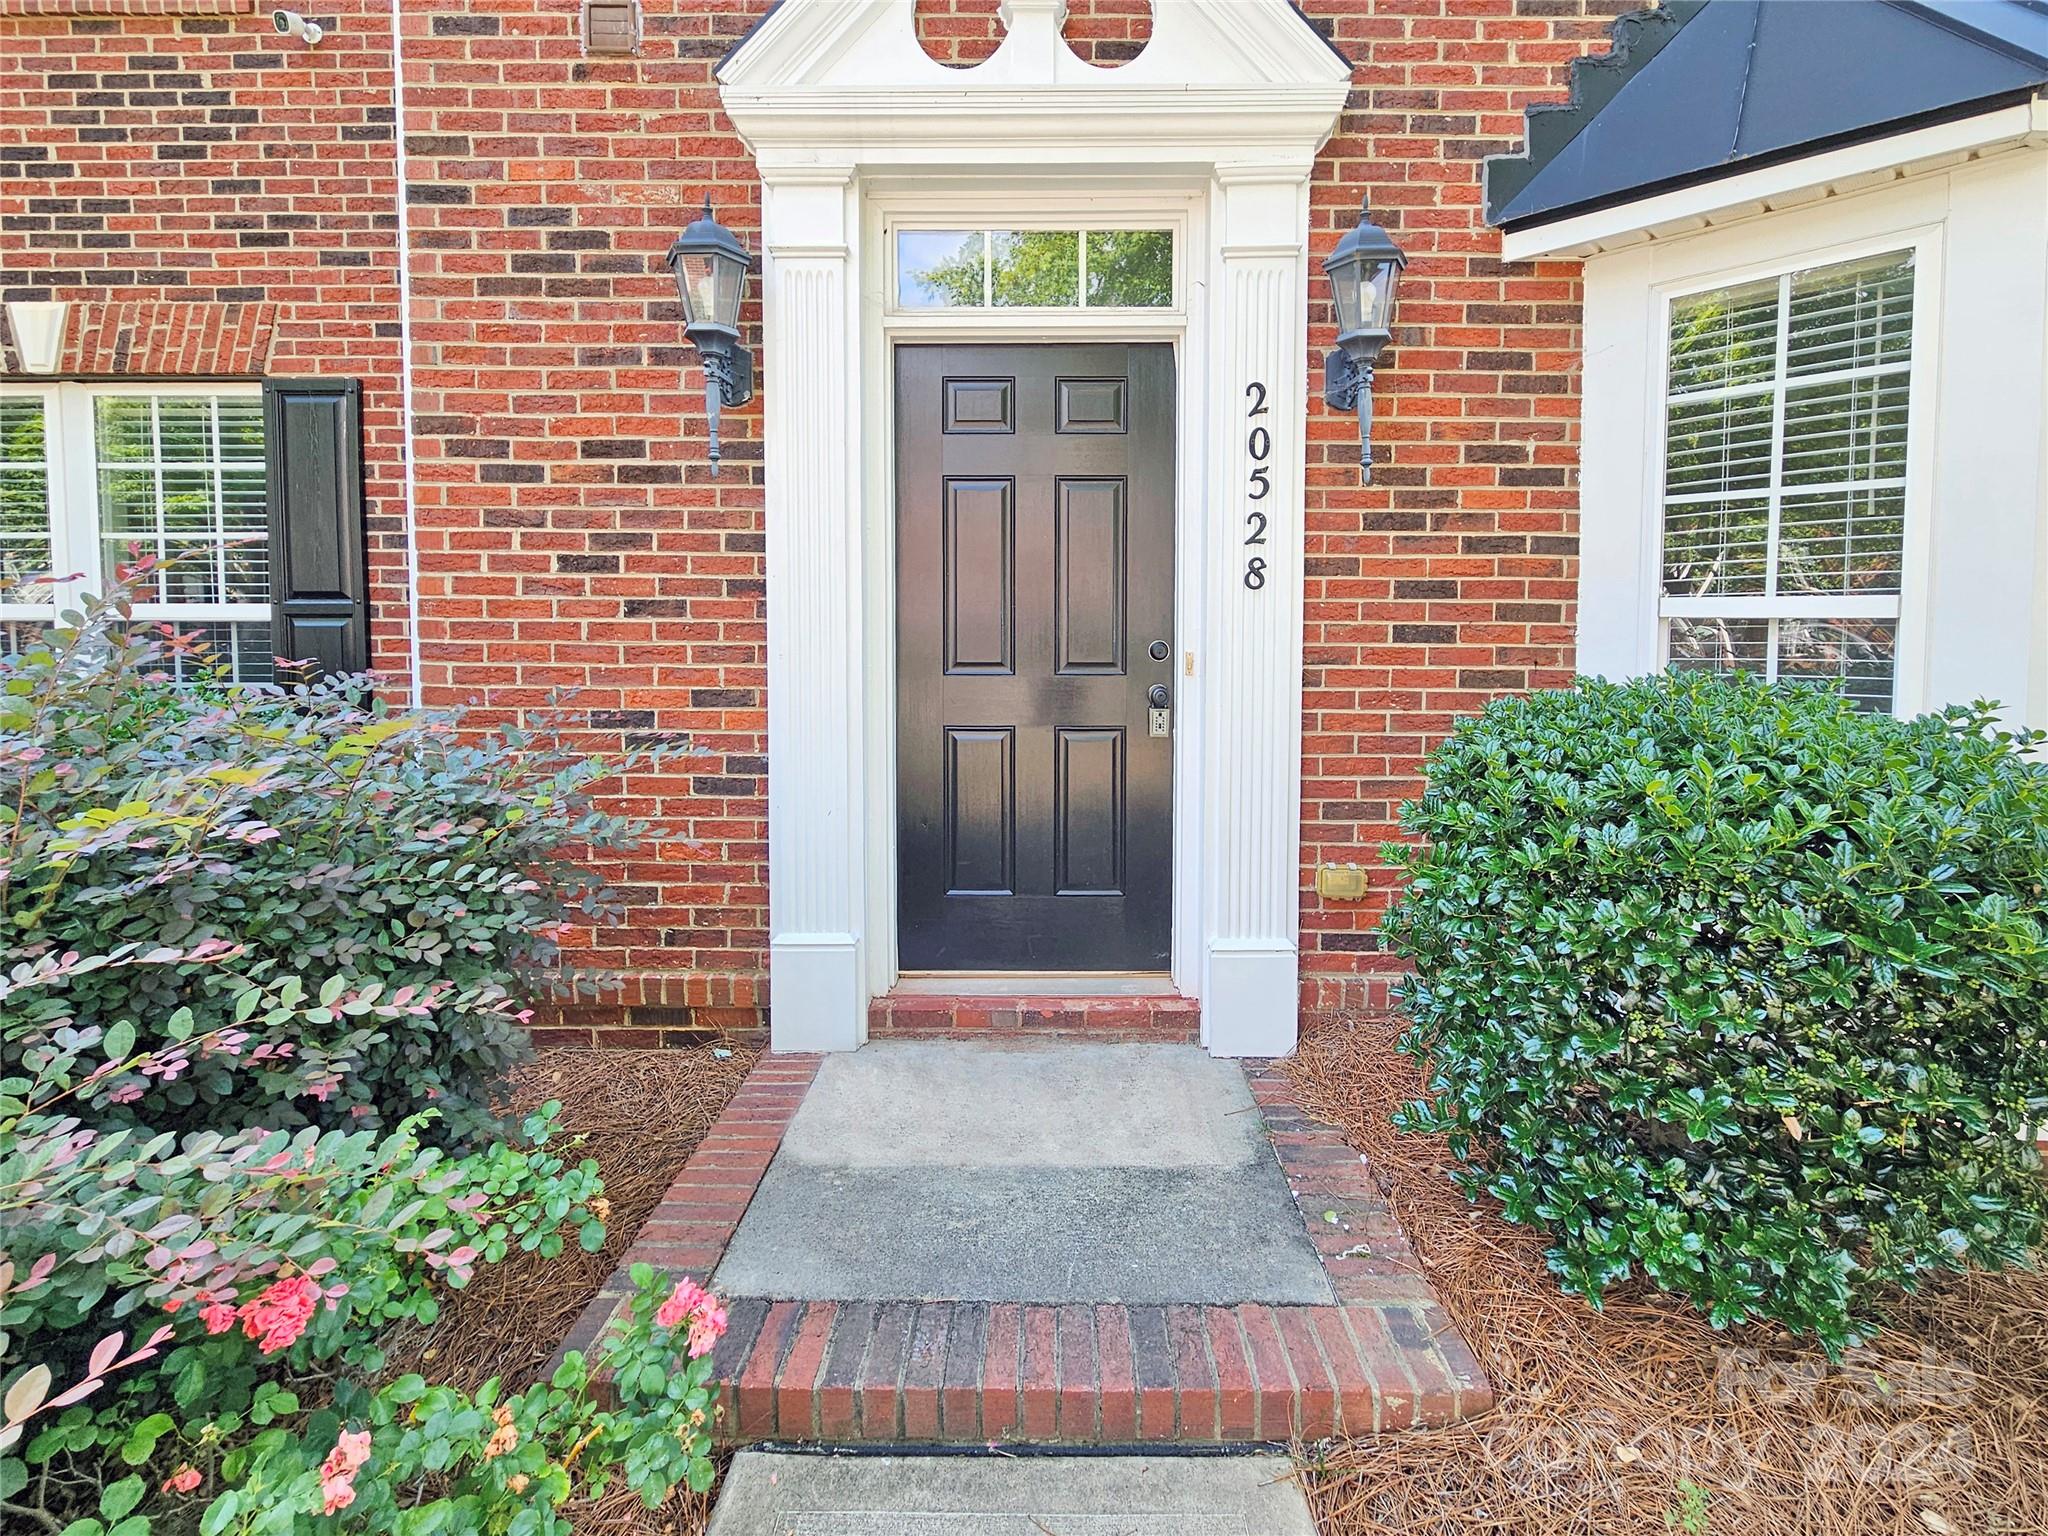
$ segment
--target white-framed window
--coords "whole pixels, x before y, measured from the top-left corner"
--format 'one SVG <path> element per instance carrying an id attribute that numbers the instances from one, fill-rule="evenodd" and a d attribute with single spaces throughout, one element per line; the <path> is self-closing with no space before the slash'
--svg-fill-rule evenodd
<path id="1" fill-rule="evenodd" d="M 1862 707 L 1889 711 L 1895 704 L 1899 625 L 1908 576 L 1909 443 L 1914 405 L 1917 247 L 1898 248 L 1666 297 L 1658 614 L 1660 657 L 1669 668 L 1751 672 L 1769 679 L 1834 679 Z"/>
<path id="2" fill-rule="evenodd" d="M 0 640 L 11 650 L 87 592 L 102 592 L 115 573 L 153 560 L 136 593 L 135 617 L 153 624 L 170 624 L 228 665 L 237 682 L 269 681 L 273 678 L 271 585 L 267 543 L 265 426 L 261 386 L 235 383 L 99 384 L 0 384 Z M 172 664 L 182 669 L 198 659 L 180 648 Z"/>
<path id="3" fill-rule="evenodd" d="M 1158 227 L 1000 227 L 936 222 L 895 225 L 891 241 L 894 265 L 890 304 L 898 311 L 1021 309 L 1044 310 L 1169 310 L 1175 305 L 1175 230 Z"/>

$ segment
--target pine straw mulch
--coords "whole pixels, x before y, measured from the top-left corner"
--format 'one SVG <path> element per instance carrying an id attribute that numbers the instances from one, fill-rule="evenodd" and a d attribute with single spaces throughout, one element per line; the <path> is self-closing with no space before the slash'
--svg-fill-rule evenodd
<path id="1" fill-rule="evenodd" d="M 584 1308 L 613 1270 L 676 1175 L 745 1077 L 757 1054 L 750 1046 L 706 1046 L 647 1051 L 546 1050 L 514 1073 L 502 1108 L 522 1115 L 553 1099 L 562 1102 L 561 1131 L 548 1145 L 570 1159 L 593 1158 L 599 1163 L 605 1188 L 607 1240 L 601 1252 L 588 1254 L 572 1239 L 556 1259 L 516 1253 L 494 1266 L 480 1267 L 468 1288 L 449 1294 L 433 1327 L 400 1329 L 389 1342 L 390 1371 L 422 1370 L 438 1380 L 472 1391 L 496 1375 L 514 1392 L 534 1382 Z M 682 1492 L 651 1514 L 631 1491 L 617 1490 L 603 1500 L 565 1510 L 582 1536 L 697 1536 L 708 1519 L 711 1499 Z"/>
<path id="2" fill-rule="evenodd" d="M 1394 1050 L 1398 1021 L 1379 1018 L 1329 1022 L 1306 1032 L 1290 1068 L 1305 1109 L 1339 1126 L 1367 1158 L 1447 1310 L 1491 1377 L 1499 1406 L 1476 1423 L 1334 1443 L 1302 1473 L 1325 1536 L 1644 1536 L 1669 1530 L 1775 1536 L 2036 1536 L 2048 1531 L 2048 1274 L 1958 1277 L 1891 1307 L 1892 1326 L 1839 1366 L 1776 1330 L 1715 1331 L 1692 1311 L 1641 1285 L 1612 1294 L 1603 1313 L 1561 1293 L 1545 1268 L 1542 1237 L 1464 1199 L 1446 1177 L 1452 1160 L 1441 1138 L 1395 1134 L 1389 1114 L 1421 1089 L 1418 1065 Z"/>

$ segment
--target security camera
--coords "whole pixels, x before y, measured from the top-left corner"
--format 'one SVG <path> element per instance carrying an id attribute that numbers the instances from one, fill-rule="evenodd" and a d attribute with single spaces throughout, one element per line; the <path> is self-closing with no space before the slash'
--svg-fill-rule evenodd
<path id="1" fill-rule="evenodd" d="M 325 31 L 318 23 L 310 22 L 298 12 L 282 9 L 274 9 L 271 14 L 274 28 L 277 33 L 295 38 L 305 43 L 308 47 L 317 46 L 325 35 Z"/>

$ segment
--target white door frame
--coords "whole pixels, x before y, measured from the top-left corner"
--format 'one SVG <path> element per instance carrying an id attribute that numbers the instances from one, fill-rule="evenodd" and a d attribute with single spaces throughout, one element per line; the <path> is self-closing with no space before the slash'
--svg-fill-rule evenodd
<path id="1" fill-rule="evenodd" d="M 873 409 L 873 424 L 864 436 L 865 574 L 868 649 L 865 664 L 870 870 L 866 959 L 870 992 L 876 996 L 893 988 L 898 978 L 898 911 L 896 736 L 896 486 L 893 354 L 898 343 L 994 344 L 1164 342 L 1175 348 L 1175 626 L 1172 827 L 1172 984 L 1184 996 L 1199 996 L 1200 839 L 1199 835 L 1200 708 L 1193 678 L 1194 638 L 1203 632 L 1199 521 L 1201 461 L 1196 432 L 1205 412 L 1206 342 L 1199 303 L 1190 308 L 1189 295 L 1207 291 L 1185 256 L 1204 239 L 1204 189 L 1194 184 L 1179 192 L 1140 192 L 1123 183 L 1092 190 L 1064 179 L 1057 187 L 1027 175 L 993 180 L 985 174 L 954 185 L 929 177 L 899 188 L 881 179 L 864 188 L 861 250 L 864 266 L 878 279 L 863 284 L 863 395 Z M 898 311 L 890 306 L 893 228 L 922 223 L 991 227 L 1134 227 L 1170 229 L 1175 245 L 1175 302 L 1166 310 Z"/>
<path id="2" fill-rule="evenodd" d="M 1120 70 L 1083 65 L 1057 36 L 1061 0 L 1007 0 L 1007 38 L 983 66 L 951 71 L 925 57 L 914 36 L 911 0 L 786 0 L 720 72 L 725 106 L 754 154 L 763 182 L 767 543 L 771 1038 L 777 1050 L 851 1049 L 865 1040 L 867 1003 L 895 981 L 893 341 L 915 332 L 955 339 L 1173 339 L 1178 345 L 1177 463 L 1174 982 L 1203 1003 L 1203 1040 L 1216 1055 L 1271 1056 L 1292 1050 L 1297 1019 L 1308 178 L 1349 90 L 1350 71 L 1282 0 L 1160 0 L 1147 50 Z M 887 313 L 887 215 L 946 203 L 1002 223 L 1019 212 L 1097 222 L 1113 206 L 1182 221 L 1176 315 L 975 316 L 972 327 Z M 1244 546 L 1254 466 L 1270 475 L 1265 545 Z M 1270 432 L 1270 456 L 1253 463 L 1250 426 Z M 1251 384 L 1263 388 L 1264 419 L 1245 418 Z M 1266 563 L 1259 585 L 1246 580 L 1253 553 Z"/>

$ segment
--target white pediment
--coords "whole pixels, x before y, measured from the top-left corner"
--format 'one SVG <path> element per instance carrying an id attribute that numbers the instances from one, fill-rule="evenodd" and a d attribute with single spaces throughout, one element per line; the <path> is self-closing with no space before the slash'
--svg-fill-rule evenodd
<path id="1" fill-rule="evenodd" d="M 756 145 L 819 139 L 824 118 L 867 150 L 952 139 L 975 114 L 1014 143 L 1049 145 L 1084 132 L 1153 143 L 1181 134 L 1214 143 L 1241 131 L 1275 150 L 1312 149 L 1327 134 L 1350 89 L 1351 68 L 1286 0 L 1153 0 L 1152 37 L 1138 57 L 1116 68 L 1098 67 L 1079 58 L 1060 35 L 1065 0 L 1005 0 L 1005 36 L 990 58 L 970 68 L 948 67 L 929 57 L 915 34 L 914 0 L 782 0 L 719 69 L 722 96 L 741 133 Z"/>

